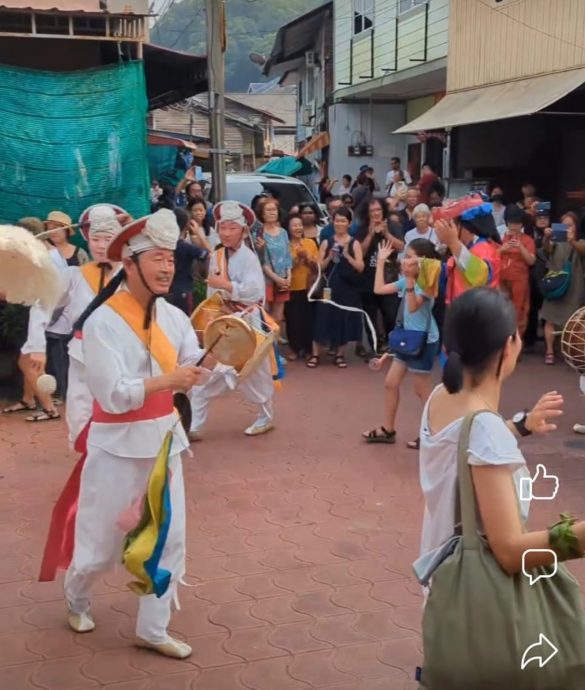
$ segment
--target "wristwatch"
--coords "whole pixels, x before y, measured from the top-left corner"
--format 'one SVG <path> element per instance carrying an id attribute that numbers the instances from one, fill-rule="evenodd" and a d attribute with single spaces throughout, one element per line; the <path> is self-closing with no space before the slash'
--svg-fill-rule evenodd
<path id="1" fill-rule="evenodd" d="M 515 414 L 512 418 L 512 421 L 518 433 L 522 437 L 531 436 L 532 432 L 526 428 L 526 422 L 528 415 L 528 411 L 524 410 Z"/>

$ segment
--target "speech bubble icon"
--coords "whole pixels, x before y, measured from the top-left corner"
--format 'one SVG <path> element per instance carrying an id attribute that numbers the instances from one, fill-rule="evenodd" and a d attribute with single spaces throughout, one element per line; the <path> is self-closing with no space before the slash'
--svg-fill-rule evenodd
<path id="1" fill-rule="evenodd" d="M 558 564 L 557 554 L 553 550 L 547 549 L 528 549 L 523 553 L 522 560 L 522 572 L 529 580 L 531 586 L 535 584 L 538 580 L 551 578 L 557 574 Z M 526 559 L 528 554 L 536 554 L 547 554 L 553 556 L 553 562 L 550 567 L 550 571 L 543 573 L 542 572 L 534 573 L 534 571 L 528 570 L 526 564 Z"/>

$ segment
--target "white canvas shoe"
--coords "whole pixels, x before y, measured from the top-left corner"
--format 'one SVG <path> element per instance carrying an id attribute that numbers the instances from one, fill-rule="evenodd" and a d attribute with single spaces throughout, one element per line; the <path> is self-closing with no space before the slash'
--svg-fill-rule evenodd
<path id="1" fill-rule="evenodd" d="M 262 423 L 258 423 L 258 420 L 256 422 L 247 428 L 246 428 L 244 433 L 248 436 L 252 436 L 261 435 L 266 433 L 274 429 L 274 425 L 272 421 Z"/>
<path id="2" fill-rule="evenodd" d="M 77 614 L 69 610 L 67 620 L 71 629 L 78 633 L 85 633 L 93 631 L 95 628 L 95 623 L 90 613 L 89 612 L 78 614 Z"/>
<path id="3" fill-rule="evenodd" d="M 171 637 L 169 637 L 164 643 L 153 643 L 138 637 L 136 643 L 138 647 L 149 649 L 169 658 L 182 659 L 187 659 L 192 653 L 192 647 L 186 643 Z"/>

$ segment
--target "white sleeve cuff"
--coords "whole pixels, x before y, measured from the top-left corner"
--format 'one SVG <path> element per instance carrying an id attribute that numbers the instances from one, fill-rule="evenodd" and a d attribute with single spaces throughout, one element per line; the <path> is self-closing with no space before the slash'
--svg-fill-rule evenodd
<path id="1" fill-rule="evenodd" d="M 456 257 L 456 263 L 458 268 L 462 271 L 466 271 L 469 265 L 470 259 L 472 255 L 470 251 L 463 244 L 461 250 L 461 251 L 458 257 Z"/>

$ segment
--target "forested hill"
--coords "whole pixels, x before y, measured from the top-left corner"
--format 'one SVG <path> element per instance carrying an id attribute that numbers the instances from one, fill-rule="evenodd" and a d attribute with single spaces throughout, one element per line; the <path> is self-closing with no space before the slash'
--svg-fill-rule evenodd
<path id="1" fill-rule="evenodd" d="M 226 91 L 246 92 L 250 82 L 266 81 L 261 75 L 259 67 L 251 62 L 248 56 L 252 51 L 268 56 L 272 48 L 276 32 L 280 26 L 305 13 L 323 4 L 325 0 L 227 0 L 228 48 L 226 58 Z M 203 0 L 187 0 L 177 1 L 170 0 L 162 3 L 161 18 L 151 31 L 151 39 L 153 43 L 178 50 L 202 54 L 206 54 L 206 18 Z"/>

